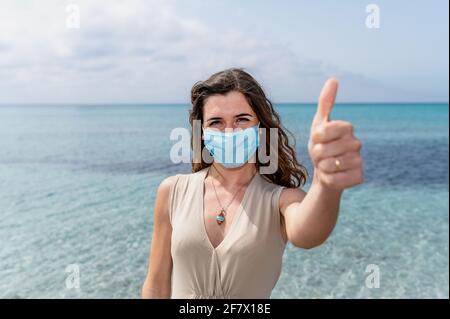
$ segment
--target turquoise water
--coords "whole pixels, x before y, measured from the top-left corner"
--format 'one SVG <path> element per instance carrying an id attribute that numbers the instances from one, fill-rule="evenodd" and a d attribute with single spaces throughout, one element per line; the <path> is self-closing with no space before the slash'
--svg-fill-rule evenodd
<path id="1" fill-rule="evenodd" d="M 188 127 L 188 107 L 183 105 L 35 106 L 0 106 L 0 298 L 139 298 L 140 288 L 146 273 L 149 247 L 152 230 L 152 211 L 156 190 L 161 180 L 170 174 L 190 172 L 187 164 L 170 164 L 169 150 L 173 143 L 168 136 L 174 127 Z M 284 257 L 282 274 L 271 298 L 449 298 L 449 182 L 448 175 L 449 149 L 448 104 L 376 104 L 370 105 L 342 104 L 335 107 L 332 118 L 352 121 L 356 134 L 363 142 L 365 184 L 348 190 L 344 193 L 338 226 L 325 244 L 312 250 L 301 250 L 288 244 Z M 311 170 L 306 147 L 310 123 L 315 109 L 315 105 L 276 105 L 284 125 L 296 136 L 298 157 Z M 80 272 L 80 289 L 66 288 L 66 266 L 77 264 Z M 366 266 L 376 264 L 380 271 L 380 288 L 369 289 L 366 285 Z"/>

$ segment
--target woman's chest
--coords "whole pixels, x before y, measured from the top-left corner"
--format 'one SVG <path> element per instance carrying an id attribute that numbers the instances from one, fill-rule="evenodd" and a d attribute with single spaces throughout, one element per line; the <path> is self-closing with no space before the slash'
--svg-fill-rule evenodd
<path id="1" fill-rule="evenodd" d="M 238 219 L 240 214 L 243 209 L 242 202 L 243 196 L 237 196 L 233 199 L 223 194 L 219 197 L 207 192 L 204 197 L 203 213 L 201 212 L 203 223 L 207 237 L 214 248 L 218 247 L 230 232 L 234 222 L 239 223 Z"/>

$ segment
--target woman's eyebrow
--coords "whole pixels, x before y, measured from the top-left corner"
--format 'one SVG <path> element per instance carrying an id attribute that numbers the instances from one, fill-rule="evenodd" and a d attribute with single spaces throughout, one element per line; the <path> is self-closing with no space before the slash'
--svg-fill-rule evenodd
<path id="1" fill-rule="evenodd" d="M 215 120 L 219 120 L 223 118 L 220 117 L 212 117 L 206 120 L 207 122 L 210 121 Z"/>
<path id="2" fill-rule="evenodd" d="M 247 116 L 254 117 L 250 114 L 246 113 L 242 113 L 237 115 L 234 117 Z"/>
<path id="3" fill-rule="evenodd" d="M 250 114 L 246 113 L 241 113 L 239 114 L 234 116 L 234 117 L 247 116 L 254 117 Z M 206 120 L 206 122 L 208 122 L 214 120 L 219 120 L 223 118 L 221 117 L 212 117 Z"/>

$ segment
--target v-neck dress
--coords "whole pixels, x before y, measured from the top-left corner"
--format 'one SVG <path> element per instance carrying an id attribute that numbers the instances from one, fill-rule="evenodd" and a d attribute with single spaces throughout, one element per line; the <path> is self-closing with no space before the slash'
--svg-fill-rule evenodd
<path id="1" fill-rule="evenodd" d="M 177 174 L 175 183 L 171 187 L 169 201 L 169 214 L 172 227 L 171 252 L 173 263 L 171 285 L 171 299 L 195 299 L 270 298 L 271 292 L 278 280 L 282 269 L 282 259 L 286 244 L 281 233 L 279 206 L 279 197 L 284 186 L 273 184 L 262 177 L 259 172 L 255 174 L 245 191 L 243 198 L 232 220 L 226 236 L 218 246 L 214 248 L 207 235 L 203 215 L 204 201 L 204 181 L 210 166 L 196 172 L 188 174 Z"/>

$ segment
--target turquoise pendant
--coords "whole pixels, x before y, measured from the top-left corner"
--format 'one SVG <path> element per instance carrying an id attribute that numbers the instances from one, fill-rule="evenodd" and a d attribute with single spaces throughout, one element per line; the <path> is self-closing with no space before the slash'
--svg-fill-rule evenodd
<path id="1" fill-rule="evenodd" d="M 221 210 L 221 212 L 216 216 L 216 220 L 219 225 L 223 223 L 225 219 L 225 215 L 223 210 Z"/>

